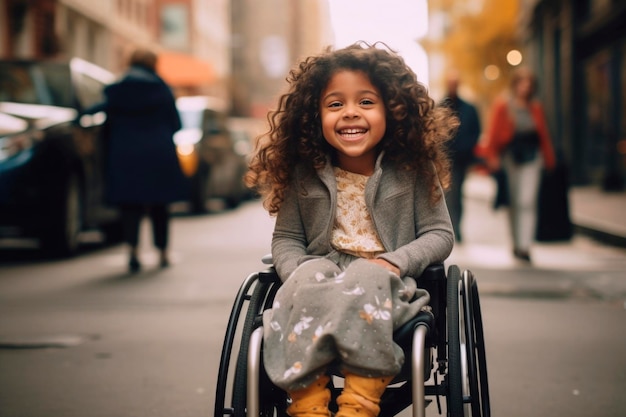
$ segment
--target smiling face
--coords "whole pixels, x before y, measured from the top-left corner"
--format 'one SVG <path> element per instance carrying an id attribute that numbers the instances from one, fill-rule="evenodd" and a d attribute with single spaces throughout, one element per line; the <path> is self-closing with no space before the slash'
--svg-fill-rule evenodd
<path id="1" fill-rule="evenodd" d="M 326 140 L 337 152 L 337 159 L 340 168 L 352 172 L 365 175 L 373 174 L 377 152 L 376 147 L 384 136 L 386 127 L 385 108 L 381 93 L 370 81 L 367 75 L 360 71 L 342 70 L 333 74 L 321 95 L 320 108 L 323 135 Z"/>

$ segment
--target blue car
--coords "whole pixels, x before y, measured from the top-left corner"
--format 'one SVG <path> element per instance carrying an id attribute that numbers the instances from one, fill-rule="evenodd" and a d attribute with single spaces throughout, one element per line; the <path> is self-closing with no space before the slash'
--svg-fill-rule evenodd
<path id="1" fill-rule="evenodd" d="M 41 248 L 54 255 L 69 256 L 76 252 L 86 231 L 99 231 L 113 239 L 119 238 L 121 231 L 119 212 L 103 202 L 106 142 L 101 139 L 106 118 L 103 113 L 81 117 L 77 123 L 77 115 L 85 108 L 102 100 L 102 90 L 115 78 L 108 71 L 80 59 L 66 61 L 0 60 L 0 238 L 35 238 Z"/>

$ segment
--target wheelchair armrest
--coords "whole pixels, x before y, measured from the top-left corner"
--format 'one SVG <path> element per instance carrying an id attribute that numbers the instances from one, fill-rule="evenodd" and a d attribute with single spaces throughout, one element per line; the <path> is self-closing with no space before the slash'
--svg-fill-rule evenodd
<path id="1" fill-rule="evenodd" d="M 258 272 L 258 278 L 260 282 L 265 283 L 280 283 L 281 281 L 277 273 L 275 268 L 272 266 L 273 262 L 273 258 L 271 253 L 262 256 L 262 263 L 270 266 L 266 269 Z"/>
<path id="2" fill-rule="evenodd" d="M 439 264 L 433 264 L 427 267 L 417 281 L 418 287 L 427 290 L 430 295 L 430 304 L 435 321 L 435 327 L 430 329 L 434 335 L 435 340 L 445 341 L 446 329 L 447 281 L 444 265 L 441 263 Z M 445 343 L 440 346 L 444 352 L 445 347 Z"/>
<path id="3" fill-rule="evenodd" d="M 418 281 L 422 281 L 425 280 L 430 281 L 434 281 L 442 279 L 445 279 L 445 271 L 443 263 L 438 263 L 436 264 L 432 264 L 427 267 L 422 273 Z"/>
<path id="4" fill-rule="evenodd" d="M 260 282 L 265 283 L 281 283 L 281 281 L 274 267 L 270 267 L 266 269 L 258 272 L 258 278 Z"/>
<path id="5" fill-rule="evenodd" d="M 433 310 L 436 319 L 441 314 L 445 314 L 447 290 L 446 284 L 447 280 L 444 265 L 442 264 L 432 264 L 426 268 L 417 280 L 417 286 L 422 289 L 428 291 L 431 297 L 430 304 Z"/>
<path id="6" fill-rule="evenodd" d="M 442 264 L 432 264 L 427 267 L 417 281 L 419 287 L 425 289 L 431 294 L 431 303 L 432 305 L 434 300 L 439 300 L 442 296 L 445 303 L 446 286 L 445 285 L 446 279 L 444 265 Z M 259 272 L 259 281 L 267 283 L 280 282 L 280 279 L 274 267 L 271 266 L 265 270 Z M 262 263 L 271 265 L 272 261 L 271 254 L 263 256 Z"/>
<path id="7" fill-rule="evenodd" d="M 440 296 L 445 300 L 446 292 L 446 276 L 444 266 L 443 264 L 432 264 L 427 267 L 417 279 L 417 285 L 419 288 L 427 290 L 431 296 L 431 305 L 435 300 L 439 300 Z"/>

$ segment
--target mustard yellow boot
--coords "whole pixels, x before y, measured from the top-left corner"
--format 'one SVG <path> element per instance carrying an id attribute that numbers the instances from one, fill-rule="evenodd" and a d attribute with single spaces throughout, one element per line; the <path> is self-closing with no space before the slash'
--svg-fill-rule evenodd
<path id="1" fill-rule="evenodd" d="M 380 399 L 386 388 L 393 378 L 393 376 L 381 377 L 364 377 L 349 373 L 345 374 L 344 388 L 341 395 L 337 399 L 338 411 L 334 417 L 377 417 L 380 411 Z"/>
<path id="2" fill-rule="evenodd" d="M 287 414 L 292 417 L 330 417 L 328 406 L 331 397 L 330 390 L 326 387 L 330 379 L 327 375 L 323 375 L 312 384 L 305 388 L 288 393 L 292 401 L 291 405 L 287 409 Z"/>

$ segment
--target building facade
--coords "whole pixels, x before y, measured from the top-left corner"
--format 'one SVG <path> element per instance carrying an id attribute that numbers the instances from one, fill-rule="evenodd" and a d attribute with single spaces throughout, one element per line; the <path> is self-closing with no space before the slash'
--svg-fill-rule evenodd
<path id="1" fill-rule="evenodd" d="M 190 67 L 198 67 L 197 72 L 209 72 L 210 76 L 196 76 L 192 85 L 174 85 L 177 94 L 209 94 L 232 101 L 234 113 L 240 116 L 262 116 L 272 106 L 281 90 L 285 88 L 285 78 L 289 70 L 300 57 L 318 52 L 332 41 L 327 0 L 25 0 L 0 0 L 0 58 L 33 58 L 80 57 L 119 74 L 125 69 L 130 47 L 136 45 L 148 46 L 162 54 L 158 62 L 170 67 L 168 74 L 175 78 L 184 73 L 188 80 Z"/>
<path id="2" fill-rule="evenodd" d="M 545 102 L 554 138 L 562 157 L 569 164 L 573 183 L 597 185 L 608 191 L 623 190 L 626 177 L 626 27 L 626 2 L 619 0 L 543 0 L 530 2 L 526 7 L 529 11 L 523 31 L 525 44 L 532 58 L 532 65 L 540 76 L 540 94 Z"/>
<path id="3" fill-rule="evenodd" d="M 186 66 L 203 64 L 211 69 L 212 78 L 201 85 L 183 86 L 182 93 L 187 93 L 192 86 L 194 92 L 218 95 L 227 98 L 230 72 L 230 0 L 213 0 L 209 2 L 200 0 L 0 0 L 0 58 L 30 58 L 39 59 L 79 57 L 120 74 L 126 67 L 128 53 L 132 47 L 138 45 L 148 47 L 163 55 L 167 63 L 171 53 L 187 58 L 183 61 Z"/>
<path id="4" fill-rule="evenodd" d="M 57 54 L 60 48 L 60 41 L 55 32 L 56 0 L 0 0 L 0 56 L 7 57 L 40 56 L 51 56 Z"/>
<path id="5" fill-rule="evenodd" d="M 232 32 L 232 83 L 231 87 L 234 113 L 238 115 L 264 117 L 268 109 L 273 107 L 279 94 L 286 89 L 285 79 L 289 71 L 301 57 L 321 52 L 322 48 L 332 43 L 332 33 L 327 0 L 232 0 L 231 18 Z"/>

